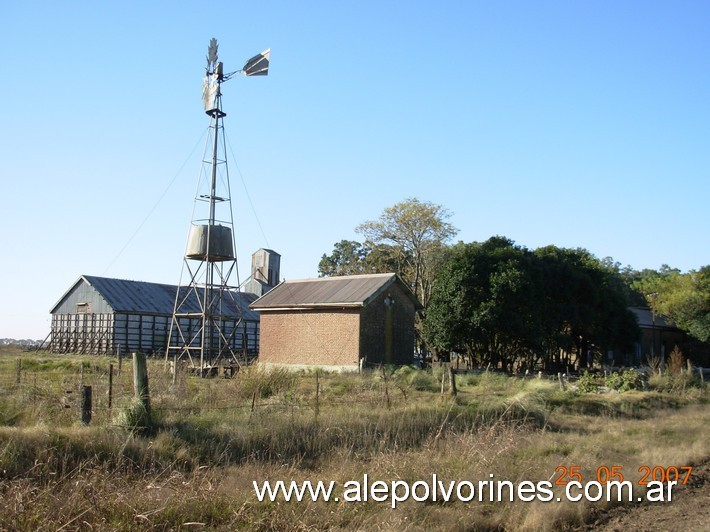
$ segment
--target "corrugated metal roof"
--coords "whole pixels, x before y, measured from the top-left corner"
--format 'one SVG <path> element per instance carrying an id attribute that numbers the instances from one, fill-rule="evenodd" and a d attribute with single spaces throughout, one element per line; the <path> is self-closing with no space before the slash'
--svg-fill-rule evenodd
<path id="1" fill-rule="evenodd" d="M 640 327 L 645 328 L 651 328 L 655 327 L 660 328 L 675 328 L 673 324 L 669 323 L 667 319 L 664 316 L 656 314 L 654 320 L 654 315 L 651 309 L 642 307 L 630 307 L 630 309 L 636 316 Z"/>
<path id="2" fill-rule="evenodd" d="M 393 272 L 385 274 L 375 274 L 329 277 L 324 278 L 284 281 L 259 298 L 251 305 L 252 309 L 262 310 L 278 308 L 310 308 L 330 306 L 356 307 L 365 305 L 389 286 L 396 282 L 411 297 L 417 309 L 421 306 L 409 289 Z"/>
<path id="3" fill-rule="evenodd" d="M 86 282 L 96 290 L 107 302 L 115 312 L 121 312 L 143 314 L 173 315 L 177 285 L 172 285 L 83 275 L 67 294 L 73 290 L 79 283 Z M 223 309 L 226 315 L 237 317 L 252 321 L 259 321 L 259 315 L 248 307 L 258 297 L 254 294 L 240 293 L 234 293 L 235 298 L 227 297 L 223 298 Z M 194 291 L 182 308 L 182 312 L 200 312 L 198 301 Z M 53 309 L 52 313 L 61 303 L 66 294 Z M 189 288 L 181 287 L 181 293 Z M 203 290 L 197 289 L 200 294 Z"/>

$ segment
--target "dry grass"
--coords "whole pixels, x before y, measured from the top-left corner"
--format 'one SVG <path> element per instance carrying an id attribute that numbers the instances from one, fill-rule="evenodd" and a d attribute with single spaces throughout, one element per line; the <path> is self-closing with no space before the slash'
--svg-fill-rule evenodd
<path id="1" fill-rule="evenodd" d="M 130 404 L 130 371 L 115 379 L 116 401 L 111 412 L 100 394 L 91 426 L 79 425 L 75 405 L 65 409 L 56 396 L 77 385 L 80 366 L 73 357 L 21 354 L 27 364 L 20 387 L 14 383 L 16 355 L 0 357 L 0 529 L 189 530 L 195 528 L 269 530 L 551 530 L 579 526 L 589 518 L 591 505 L 584 503 L 405 502 L 392 511 L 387 503 L 310 502 L 270 504 L 257 502 L 251 482 L 266 480 L 334 480 L 340 484 L 368 476 L 382 480 L 428 480 L 434 472 L 442 480 L 485 480 L 491 478 L 514 481 L 555 479 L 555 467 L 578 465 L 589 480 L 600 466 L 622 465 L 626 478 L 637 482 L 641 465 L 690 465 L 710 457 L 710 444 L 705 436 L 710 417 L 702 391 L 695 388 L 673 393 L 641 392 L 602 395 L 561 392 L 554 381 L 516 379 L 489 374 L 460 377 L 458 397 L 439 396 L 439 375 L 407 370 L 391 374 L 374 373 L 366 376 L 318 374 L 318 397 L 315 373 L 297 375 L 249 368 L 232 380 L 203 380 L 181 375 L 175 386 L 162 371 L 162 361 L 152 361 L 150 368 L 154 429 L 140 436 L 118 422 Z M 83 378 L 104 393 L 109 359 L 86 359 Z"/>

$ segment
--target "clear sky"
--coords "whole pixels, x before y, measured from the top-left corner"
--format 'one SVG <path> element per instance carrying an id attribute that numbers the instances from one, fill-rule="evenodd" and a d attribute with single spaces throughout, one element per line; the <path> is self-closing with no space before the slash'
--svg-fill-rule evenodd
<path id="1" fill-rule="evenodd" d="M 282 278 L 316 277 L 318 260 L 340 239 L 361 239 L 353 228 L 409 196 L 448 207 L 460 240 L 473 243 L 500 234 L 532 249 L 549 244 L 581 248 L 639 269 L 670 265 L 685 271 L 710 263 L 710 2 L 702 0 L 418 1 L 125 1 L 117 2 L 0 2 L 0 102 L 0 176 L 2 187 L 0 337 L 44 339 L 50 328 L 50 309 L 82 274 L 178 284 L 208 121 L 200 103 L 208 39 L 217 37 L 226 71 L 238 70 L 248 58 L 269 47 L 272 51 L 269 77 L 233 79 L 223 87 L 223 101 L 241 278 L 248 276 L 251 252 L 264 246 L 282 254 Z"/>

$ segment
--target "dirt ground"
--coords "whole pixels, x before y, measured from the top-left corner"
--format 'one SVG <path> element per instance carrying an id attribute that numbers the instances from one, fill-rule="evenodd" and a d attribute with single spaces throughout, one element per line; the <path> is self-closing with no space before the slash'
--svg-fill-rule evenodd
<path id="1" fill-rule="evenodd" d="M 607 511 L 602 510 L 597 513 L 594 520 L 585 530 L 604 531 L 608 532 L 633 530 L 638 531 L 672 531 L 681 530 L 685 532 L 704 531 L 710 530 L 710 460 L 695 467 L 687 484 L 673 491 L 673 500 L 669 503 L 647 503 L 631 506 L 617 507 Z"/>

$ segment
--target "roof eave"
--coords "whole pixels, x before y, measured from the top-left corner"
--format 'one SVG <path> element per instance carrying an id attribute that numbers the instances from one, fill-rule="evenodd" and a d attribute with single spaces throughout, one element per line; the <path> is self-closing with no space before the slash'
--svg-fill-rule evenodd
<path id="1" fill-rule="evenodd" d="M 365 306 L 362 302 L 357 302 L 355 303 L 323 303 L 309 304 L 287 305 L 268 307 L 266 306 L 262 307 L 250 305 L 250 309 L 261 312 L 262 311 L 279 311 L 302 310 L 332 309 L 335 308 L 348 309 L 361 308 Z"/>

